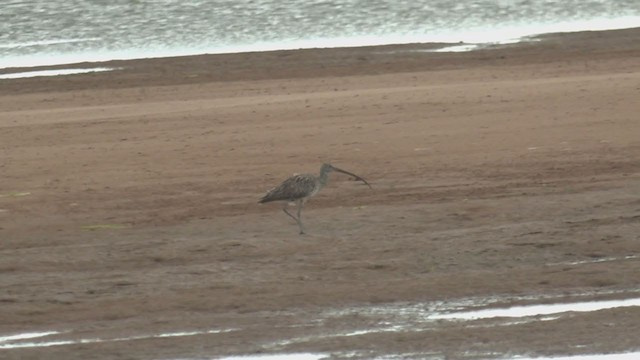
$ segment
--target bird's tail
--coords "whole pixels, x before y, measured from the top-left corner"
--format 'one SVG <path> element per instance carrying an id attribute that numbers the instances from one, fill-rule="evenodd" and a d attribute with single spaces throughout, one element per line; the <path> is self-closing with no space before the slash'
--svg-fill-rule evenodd
<path id="1" fill-rule="evenodd" d="M 267 194 L 263 196 L 263 197 L 259 199 L 258 203 L 263 204 L 261 203 L 266 203 L 274 200 L 272 198 L 271 200 L 268 192 Z"/>

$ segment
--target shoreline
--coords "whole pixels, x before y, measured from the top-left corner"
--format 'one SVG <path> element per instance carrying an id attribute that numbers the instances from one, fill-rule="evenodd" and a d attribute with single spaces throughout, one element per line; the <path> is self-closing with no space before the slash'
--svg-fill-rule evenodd
<path id="1" fill-rule="evenodd" d="M 70 65 L 80 63 L 95 63 L 111 61 L 121 61 L 207 55 L 238 54 L 277 51 L 290 51 L 316 49 L 328 49 L 417 44 L 449 44 L 453 47 L 457 44 L 482 47 L 500 44 L 520 43 L 532 38 L 537 38 L 557 34 L 564 34 L 599 31 L 606 31 L 629 30 L 637 27 L 639 17 L 624 16 L 616 19 L 595 19 L 579 21 L 574 23 L 541 24 L 541 29 L 520 26 L 513 29 L 507 28 L 500 30 L 483 28 L 476 31 L 468 30 L 457 35 L 450 34 L 446 36 L 442 34 L 429 36 L 423 35 L 384 35 L 380 37 L 362 36 L 279 42 L 248 45 L 232 45 L 209 48 L 203 45 L 199 48 L 155 49 L 139 50 L 134 48 L 126 50 L 90 51 L 85 50 L 77 53 L 66 53 L 44 54 L 29 56 L 14 55 L 9 57 L 15 63 L 25 62 L 31 64 L 24 66 L 16 66 L 0 63 L 0 71 L 5 69 L 45 67 L 49 66 Z M 38 63 L 33 61 L 36 56 L 46 58 L 57 57 L 56 63 Z M 620 22 L 616 26 L 605 25 L 616 22 Z M 454 49 L 454 51 L 470 51 L 467 49 Z M 70 43 L 80 39 L 69 39 Z M 59 41 L 52 40 L 51 44 Z M 506 38 L 503 34 L 510 34 Z"/>
<path id="2" fill-rule="evenodd" d="M 471 66 L 502 66 L 559 61 L 566 56 L 586 61 L 609 58 L 616 53 L 637 53 L 640 49 L 637 40 L 640 36 L 640 28 L 631 29 L 551 34 L 535 37 L 533 41 L 490 46 L 467 52 L 440 52 L 432 51 L 452 44 L 412 44 L 371 46 L 348 48 L 308 49 L 243 53 L 195 55 L 191 56 L 80 63 L 65 65 L 4 69 L 0 70 L 1 75 L 18 72 L 86 68 L 113 68 L 119 70 L 93 73 L 48 77 L 1 79 L 0 95 L 30 93 L 36 91 L 77 90 L 89 87 L 106 88 L 123 88 L 135 86 L 142 81 L 147 85 L 163 86 L 218 82 L 278 79 L 312 77 L 325 77 L 459 69 Z"/>
<path id="3" fill-rule="evenodd" d="M 640 27 L 630 27 L 632 28 L 584 30 L 565 32 L 554 32 L 525 35 L 496 41 L 474 42 L 407 42 L 340 46 L 328 47 L 309 47 L 279 48 L 275 47 L 262 50 L 207 52 L 203 49 L 201 53 L 196 50 L 167 52 L 163 55 L 156 55 L 152 53 L 148 56 L 142 53 L 138 56 L 132 57 L 119 57 L 96 60 L 89 60 L 81 59 L 60 63 L 30 65 L 26 66 L 7 66 L 0 68 L 0 75 L 26 71 L 28 69 L 43 70 L 65 68 L 74 68 L 81 64 L 102 64 L 114 62 L 143 61 L 174 58 L 182 58 L 204 56 L 240 55 L 249 54 L 283 52 L 310 51 L 328 51 L 340 49 L 351 50 L 360 49 L 398 47 L 418 48 L 425 51 L 446 52 L 468 52 L 498 48 L 506 46 L 514 46 L 525 45 L 532 42 L 544 41 L 549 38 L 557 38 L 563 36 L 571 37 L 575 36 L 580 37 L 581 34 L 614 32 L 640 32 Z M 468 49 L 444 51 L 449 48 L 460 47 L 470 47 Z M 56 56 L 70 57 L 81 56 L 70 54 L 57 54 Z"/>

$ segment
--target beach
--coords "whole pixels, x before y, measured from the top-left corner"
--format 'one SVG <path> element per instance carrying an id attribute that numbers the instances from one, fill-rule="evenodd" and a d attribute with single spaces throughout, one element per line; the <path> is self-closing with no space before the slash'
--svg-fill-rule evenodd
<path id="1" fill-rule="evenodd" d="M 431 304 L 493 299 L 488 306 L 638 298 L 640 286 L 640 29 L 544 35 L 526 43 L 490 46 L 472 52 L 434 52 L 441 44 L 419 44 L 262 52 L 116 61 L 23 69 L 2 69 L 0 73 L 33 70 L 104 67 L 116 70 L 73 75 L 0 80 L 0 336 L 55 331 L 34 340 L 0 340 L 0 357 L 7 359 L 198 359 L 244 354 L 312 352 L 336 358 L 371 358 L 396 355 L 405 358 L 483 359 L 517 356 L 637 352 L 640 307 L 624 307 L 509 323 L 487 318 L 470 322 L 419 321 L 389 310 Z M 325 161 L 370 181 L 372 190 L 343 174 L 332 174 L 328 185 L 305 205 L 303 216 L 308 234 L 302 236 L 278 203 L 257 204 L 259 197 L 293 173 L 317 173 Z"/>

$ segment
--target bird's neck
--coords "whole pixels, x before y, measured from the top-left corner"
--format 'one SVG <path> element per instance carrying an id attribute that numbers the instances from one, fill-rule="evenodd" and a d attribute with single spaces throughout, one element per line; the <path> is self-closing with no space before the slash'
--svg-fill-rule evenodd
<path id="1" fill-rule="evenodd" d="M 325 186 L 328 182 L 328 176 L 329 172 L 327 171 L 321 171 L 320 175 L 318 179 L 321 187 Z"/>

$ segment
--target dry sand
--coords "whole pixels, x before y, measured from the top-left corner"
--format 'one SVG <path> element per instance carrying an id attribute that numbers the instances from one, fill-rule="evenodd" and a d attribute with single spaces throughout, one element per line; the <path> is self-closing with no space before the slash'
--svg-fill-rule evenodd
<path id="1" fill-rule="evenodd" d="M 366 358 L 397 354 L 406 358 L 471 359 L 520 354 L 536 355 L 632 351 L 640 348 L 640 307 L 629 307 L 510 323 L 482 320 L 470 322 L 426 321 L 404 309 L 493 297 L 498 304 L 639 297 L 640 273 L 640 29 L 545 36 L 541 41 L 463 53 L 433 53 L 428 45 L 290 51 L 109 62 L 95 65 L 122 68 L 114 72 L 0 81 L 0 337 L 27 332 L 58 331 L 63 333 L 30 340 L 0 341 L 0 359 L 207 359 L 231 354 L 317 352 L 340 358 Z M 317 172 L 324 161 L 361 175 L 373 184 L 372 190 L 337 173 L 303 211 L 308 235 L 300 236 L 293 221 L 282 213 L 279 204 L 257 205 L 258 197 L 294 172 Z M 52 346 L 8 348 L 26 342 L 50 342 Z"/>

